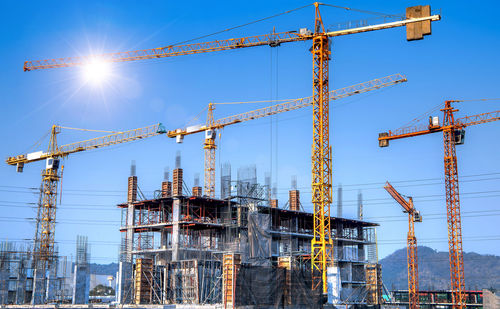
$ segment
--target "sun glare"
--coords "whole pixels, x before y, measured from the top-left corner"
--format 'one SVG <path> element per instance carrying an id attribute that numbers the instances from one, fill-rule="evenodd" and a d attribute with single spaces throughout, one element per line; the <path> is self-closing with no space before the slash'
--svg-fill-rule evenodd
<path id="1" fill-rule="evenodd" d="M 83 73 L 85 82 L 95 86 L 101 85 L 110 77 L 111 73 L 111 68 L 110 64 L 101 60 L 95 60 L 83 66 Z"/>

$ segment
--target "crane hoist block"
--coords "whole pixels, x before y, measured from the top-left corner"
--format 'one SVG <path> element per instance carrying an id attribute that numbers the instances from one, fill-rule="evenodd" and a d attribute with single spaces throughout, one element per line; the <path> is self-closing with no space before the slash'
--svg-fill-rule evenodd
<path id="1" fill-rule="evenodd" d="M 406 24 L 407 38 L 408 41 L 424 39 L 423 38 L 424 35 L 431 35 L 431 20 L 423 21 Z M 418 6 L 408 7 L 406 10 L 406 19 L 414 18 L 429 17 L 431 12 L 429 5 L 423 6 Z"/>

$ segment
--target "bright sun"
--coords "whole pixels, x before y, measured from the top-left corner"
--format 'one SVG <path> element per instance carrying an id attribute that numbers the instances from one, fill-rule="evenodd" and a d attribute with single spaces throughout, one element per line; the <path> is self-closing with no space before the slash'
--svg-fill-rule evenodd
<path id="1" fill-rule="evenodd" d="M 94 60 L 90 62 L 83 67 L 83 71 L 85 82 L 94 85 L 100 85 L 108 79 L 111 74 L 111 69 L 110 64 L 101 60 Z"/>

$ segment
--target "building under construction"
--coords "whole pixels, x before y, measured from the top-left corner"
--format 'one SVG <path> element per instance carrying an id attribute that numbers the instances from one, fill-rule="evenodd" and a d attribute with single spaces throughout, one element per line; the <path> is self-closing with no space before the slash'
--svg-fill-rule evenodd
<path id="1" fill-rule="evenodd" d="M 255 167 L 239 168 L 236 181 L 232 181 L 230 164 L 224 165 L 221 175 L 221 198 L 209 198 L 204 195 L 196 180 L 190 191 L 183 181 L 183 171 L 178 157 L 171 182 L 167 171 L 160 190 L 156 191 L 153 199 L 141 199 L 134 167 L 128 181 L 127 203 L 117 205 L 122 209 L 121 233 L 122 237 L 119 272 L 117 279 L 117 301 L 122 304 L 223 304 L 225 308 L 256 305 L 273 307 L 320 307 L 325 300 L 317 289 L 312 289 L 311 262 L 311 241 L 313 233 L 313 214 L 303 211 L 300 199 L 300 193 L 294 180 L 285 207 L 280 208 L 267 178 L 264 185 L 260 185 L 257 180 Z M 382 290 L 380 268 L 373 253 L 376 249 L 375 228 L 377 224 L 359 220 L 331 217 L 332 237 L 334 241 L 335 263 L 328 275 L 330 303 L 355 305 L 378 304 L 382 296 Z"/>
<path id="2" fill-rule="evenodd" d="M 31 246 L 16 245 L 12 242 L 4 242 L 0 244 L 0 305 L 24 305 L 28 307 L 44 304 L 86 304 L 89 300 L 89 265 L 90 255 L 87 237 L 77 236 L 75 261 L 68 261 L 67 256 L 59 256 L 57 250 L 50 260 L 45 276 L 36 276 L 35 256 Z"/>

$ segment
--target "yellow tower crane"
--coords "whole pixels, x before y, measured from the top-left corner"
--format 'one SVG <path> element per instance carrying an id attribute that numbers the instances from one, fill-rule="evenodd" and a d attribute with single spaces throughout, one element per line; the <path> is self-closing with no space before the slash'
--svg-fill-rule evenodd
<path id="1" fill-rule="evenodd" d="M 45 280 L 46 272 L 53 259 L 58 186 L 61 179 L 63 167 L 60 168 L 60 159 L 64 158 L 73 153 L 90 150 L 142 139 L 166 133 L 165 128 L 160 124 L 155 124 L 150 126 L 121 132 L 117 132 L 103 136 L 59 146 L 57 142 L 57 135 L 61 133 L 61 129 L 75 129 L 54 125 L 51 128 L 49 144 L 47 151 L 41 151 L 9 157 L 6 159 L 6 163 L 17 167 L 17 172 L 22 172 L 25 164 L 45 160 L 45 167 L 42 171 L 42 182 L 40 190 L 40 196 L 38 208 L 33 253 L 35 274 L 32 301 L 33 305 L 39 303 L 43 297 L 44 286 L 43 281 Z M 84 130 L 87 131 L 96 131 L 94 130 Z"/>
<path id="2" fill-rule="evenodd" d="M 162 58 L 252 47 L 267 45 L 271 47 L 277 47 L 284 43 L 307 41 L 312 40 L 313 72 L 313 134 L 311 171 L 312 175 L 312 202 L 314 206 L 314 234 L 311 243 L 311 260 L 313 276 L 314 288 L 321 286 L 323 294 L 327 294 L 327 284 L 326 279 L 327 267 L 333 264 L 333 243 L 331 237 L 330 218 L 330 205 L 332 201 L 332 154 L 329 139 L 329 62 L 331 54 L 330 45 L 331 38 L 335 37 L 405 26 L 407 41 L 418 40 L 431 33 L 431 22 L 440 20 L 440 15 L 431 15 L 430 6 L 414 6 L 406 9 L 406 18 L 397 21 L 334 31 L 326 31 L 319 8 L 322 3 L 314 2 L 315 14 L 313 31 L 303 28 L 298 31 L 292 31 L 205 42 L 191 44 L 173 45 L 157 48 L 130 51 L 78 57 L 71 57 L 30 61 L 24 62 L 24 71 L 31 71 L 40 69 L 57 68 L 88 65 L 96 62 L 122 62 Z M 342 8 L 348 10 L 352 8 Z"/>
<path id="3" fill-rule="evenodd" d="M 408 222 L 409 226 L 407 236 L 407 257 L 408 279 L 409 309 L 419 309 L 419 295 L 418 272 L 418 266 L 417 243 L 414 230 L 414 222 L 422 222 L 422 218 L 419 211 L 414 208 L 412 196 L 407 200 L 398 192 L 394 188 L 388 181 L 384 187 L 385 190 L 404 208 L 404 212 L 408 213 Z"/>
<path id="4" fill-rule="evenodd" d="M 172 130 L 167 131 L 167 137 L 176 138 L 178 144 L 182 142 L 185 135 L 189 135 L 198 133 L 205 132 L 205 137 L 203 147 L 205 149 L 204 172 L 205 172 L 204 185 L 205 195 L 212 198 L 215 198 L 215 153 L 217 146 L 215 142 L 216 134 L 217 130 L 221 130 L 226 126 L 260 118 L 312 106 L 314 98 L 310 95 L 309 97 L 301 98 L 235 115 L 229 116 L 215 120 L 213 113 L 217 103 L 209 103 L 207 111 L 207 120 L 205 125 L 196 125 L 180 129 Z M 407 78 L 399 73 L 388 76 L 372 80 L 362 83 L 330 91 L 328 100 L 332 101 L 401 83 L 406 82 Z"/>

